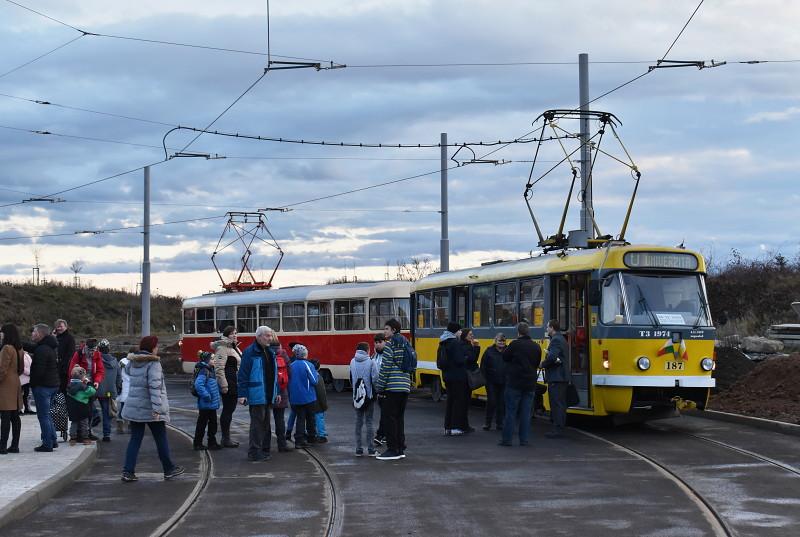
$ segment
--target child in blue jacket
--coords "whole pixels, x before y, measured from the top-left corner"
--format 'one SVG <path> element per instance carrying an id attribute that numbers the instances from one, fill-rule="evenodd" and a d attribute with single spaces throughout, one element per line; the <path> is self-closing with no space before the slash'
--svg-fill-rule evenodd
<path id="1" fill-rule="evenodd" d="M 316 388 L 319 378 L 313 366 L 308 362 L 308 351 L 305 346 L 297 344 L 293 349 L 296 360 L 290 365 L 289 401 L 296 415 L 295 448 L 303 448 L 309 446 L 308 440 L 314 439 L 317 435 L 315 422 L 314 407 L 317 399 Z"/>
<path id="2" fill-rule="evenodd" d="M 194 450 L 203 450 L 207 449 L 218 450 L 223 447 L 216 441 L 217 425 L 217 410 L 220 406 L 220 393 L 214 368 L 211 362 L 213 355 L 209 352 L 201 352 L 195 370 L 194 388 L 198 399 L 197 403 L 199 412 L 193 442 Z M 203 445 L 202 441 L 207 427 L 208 431 L 208 446 Z"/>

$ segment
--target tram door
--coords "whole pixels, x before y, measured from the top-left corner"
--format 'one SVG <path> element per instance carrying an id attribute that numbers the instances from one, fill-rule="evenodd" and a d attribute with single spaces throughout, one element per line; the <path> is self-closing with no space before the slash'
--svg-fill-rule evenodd
<path id="1" fill-rule="evenodd" d="M 590 330 L 588 320 L 587 290 L 589 278 L 589 274 L 571 274 L 553 277 L 551 286 L 552 292 L 553 311 L 561 326 L 563 335 L 567 341 L 570 374 L 579 394 L 580 401 L 577 406 L 591 408 L 589 372 L 590 368 Z"/>

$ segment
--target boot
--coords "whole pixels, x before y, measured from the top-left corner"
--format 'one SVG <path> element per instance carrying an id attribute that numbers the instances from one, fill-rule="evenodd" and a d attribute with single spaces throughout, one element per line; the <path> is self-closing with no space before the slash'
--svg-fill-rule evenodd
<path id="1" fill-rule="evenodd" d="M 222 449 L 222 445 L 218 444 L 215 437 L 212 437 L 208 439 L 208 444 L 207 449 L 212 450 L 218 450 Z"/>
<path id="2" fill-rule="evenodd" d="M 234 441 L 229 438 L 231 437 L 223 437 L 222 442 L 222 446 L 226 448 L 235 448 L 239 447 L 239 442 Z"/>

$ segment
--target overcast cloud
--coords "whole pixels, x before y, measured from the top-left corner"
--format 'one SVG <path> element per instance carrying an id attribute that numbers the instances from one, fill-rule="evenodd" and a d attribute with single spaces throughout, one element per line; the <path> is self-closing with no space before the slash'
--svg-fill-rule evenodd
<path id="1" fill-rule="evenodd" d="M 515 62 L 574 62 L 582 51 L 593 61 L 654 61 L 661 57 L 697 4 L 696 0 L 669 2 L 586 1 L 528 2 L 373 0 L 372 2 L 271 1 L 272 53 L 348 64 L 346 69 L 272 71 L 215 125 L 215 129 L 276 137 L 359 142 L 436 143 L 444 131 L 452 142 L 510 139 L 532 130 L 531 123 L 545 109 L 574 107 L 577 103 L 577 65 L 378 68 L 357 67 L 376 64 Z M 732 62 L 714 69 L 661 69 L 595 103 L 592 108 L 610 111 L 623 121 L 619 134 L 643 175 L 627 238 L 635 243 L 684 244 L 720 258 L 735 248 L 749 257 L 779 251 L 791 256 L 798 251 L 796 185 L 800 63 L 739 64 L 734 61 L 798 59 L 800 8 L 790 1 L 736 1 L 703 4 L 668 59 Z M 0 80 L 0 126 L 145 145 L 141 147 L 0 129 L 0 205 L 54 192 L 163 159 L 162 138 L 169 127 L 21 101 L 14 96 L 176 124 L 204 127 L 263 72 L 265 57 L 87 36 Z M 203 135 L 189 150 L 227 156 L 222 160 L 177 159 L 152 167 L 154 223 L 222 215 L 228 211 L 280 206 L 439 169 L 439 149 L 367 149 L 281 144 Z M 439 230 L 439 183 L 437 173 L 416 179 L 268 214 L 270 229 L 286 253 L 275 284 L 321 283 L 344 274 L 381 278 L 398 259 L 429 255 L 438 266 Z M 518 143 L 491 155 L 510 164 L 462 166 L 449 172 L 451 267 L 458 268 L 493 259 L 529 256 L 537 241 L 522 194 L 534 145 Z M 90 0 L 66 3 L 47 0 L 29 6 L 91 32 L 266 52 L 265 2 L 151 1 L 112 3 Z M 5 279 L 28 279 L 37 249 L 43 272 L 51 279 L 69 279 L 72 260 L 84 260 L 83 280 L 102 286 L 136 288 L 141 260 L 141 232 L 0 241 L 0 274 Z M 135 226 L 141 223 L 142 171 L 59 195 L 66 202 L 13 205 L 0 209 L 0 238 Z M 153 287 L 167 294 L 192 295 L 215 288 L 219 282 L 209 259 L 224 227 L 224 218 L 152 228 Z M 7 3 L 0 3 L 1 74 L 77 36 L 77 32 Z M 627 169 L 602 159 L 595 171 L 595 205 L 602 232 L 617 235 L 634 184 Z M 571 177 L 566 166 L 536 185 L 533 202 L 546 234 L 554 234 Z M 593 97 L 647 70 L 648 63 L 591 64 L 590 91 Z M 259 248 L 252 261 L 258 274 L 268 276 L 277 257 L 272 249 Z M 195 134 L 177 131 L 166 139 L 171 152 L 184 146 Z M 240 253 L 229 249 L 217 256 L 229 276 Z M 561 158 L 559 146 L 551 145 L 539 156 L 545 160 Z M 603 148 L 622 156 L 609 135 Z M 567 227 L 579 227 L 575 211 Z"/>

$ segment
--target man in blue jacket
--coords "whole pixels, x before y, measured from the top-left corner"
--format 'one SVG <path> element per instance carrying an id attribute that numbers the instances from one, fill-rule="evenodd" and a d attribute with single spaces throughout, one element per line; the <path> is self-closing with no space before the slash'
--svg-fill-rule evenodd
<path id="1" fill-rule="evenodd" d="M 547 392 L 549 397 L 553 430 L 544 435 L 548 438 L 559 438 L 563 436 L 563 431 L 566 421 L 566 390 L 568 379 L 566 347 L 566 341 L 560 331 L 560 325 L 557 319 L 551 319 L 547 325 L 547 334 L 551 337 L 546 359 L 541 364 L 545 371 L 545 380 L 548 386 Z"/>
<path id="2" fill-rule="evenodd" d="M 248 459 L 255 462 L 268 460 L 270 456 L 271 433 L 270 418 L 270 408 L 272 404 L 279 403 L 281 399 L 277 379 L 277 363 L 275 354 L 270 346 L 274 333 L 272 329 L 266 326 L 259 326 L 256 331 L 254 342 L 244 350 L 237 379 L 239 399 L 239 403 L 243 405 L 249 405 L 250 421 Z"/>

